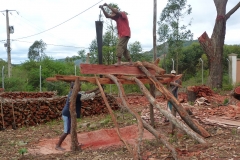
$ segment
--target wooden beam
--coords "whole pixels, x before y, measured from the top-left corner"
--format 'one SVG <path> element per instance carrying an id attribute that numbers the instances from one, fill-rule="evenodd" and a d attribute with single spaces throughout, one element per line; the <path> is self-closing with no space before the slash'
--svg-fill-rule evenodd
<path id="1" fill-rule="evenodd" d="M 45 79 L 47 80 L 45 81 L 50 81 L 48 82 L 53 81 L 59 81 L 55 78 L 57 77 L 49 77 Z"/>
<path id="2" fill-rule="evenodd" d="M 89 64 L 80 64 L 80 72 L 83 74 L 95 74 L 102 75 L 106 74 L 121 75 L 130 75 L 139 76 L 144 75 L 141 70 L 137 69 L 139 68 L 135 66 L 125 65 L 107 65 Z M 152 69 L 149 70 L 151 74 L 155 75 L 157 73 Z"/>
<path id="3" fill-rule="evenodd" d="M 57 75 L 54 77 L 50 77 L 45 80 L 50 81 L 60 81 L 71 82 L 75 81 L 76 78 L 79 78 L 79 81 L 92 83 L 95 84 L 96 84 L 96 80 L 95 77 L 86 77 L 70 75 Z M 172 81 L 173 79 L 176 80 L 182 77 L 182 74 L 174 76 L 170 75 L 165 75 L 157 77 L 156 77 L 159 82 L 163 84 L 166 84 Z M 126 77 L 128 76 L 119 76 L 118 78 L 121 83 L 124 84 L 136 84 L 136 82 L 135 81 L 127 80 Z M 106 77 L 102 77 L 104 78 L 98 78 L 99 82 L 102 84 L 115 84 L 112 80 Z M 137 78 L 144 84 L 149 84 L 153 82 L 145 76 L 144 76 Z"/>

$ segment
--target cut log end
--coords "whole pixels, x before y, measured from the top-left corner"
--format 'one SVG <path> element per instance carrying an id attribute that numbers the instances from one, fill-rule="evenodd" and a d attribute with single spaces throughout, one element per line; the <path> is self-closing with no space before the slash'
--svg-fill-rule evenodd
<path id="1" fill-rule="evenodd" d="M 237 95 L 240 95 L 240 86 L 239 86 L 234 89 L 234 93 Z"/>

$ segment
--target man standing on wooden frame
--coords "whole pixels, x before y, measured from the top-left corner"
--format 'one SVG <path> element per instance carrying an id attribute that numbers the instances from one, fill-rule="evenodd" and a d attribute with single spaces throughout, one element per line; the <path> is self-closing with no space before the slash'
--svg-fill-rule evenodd
<path id="1" fill-rule="evenodd" d="M 124 12 L 119 11 L 117 8 L 114 8 L 109 5 L 105 3 L 104 4 L 99 6 L 102 10 L 106 18 L 110 18 L 116 21 L 118 33 L 119 38 L 117 46 L 117 56 L 118 60 L 117 61 L 117 65 L 121 65 L 121 61 L 122 55 L 128 60 L 130 65 L 132 65 L 132 62 L 129 51 L 127 49 L 127 45 L 131 35 L 131 33 L 128 20 L 127 14 Z M 112 12 L 113 13 L 109 14 L 105 11 L 104 6 L 108 7 Z"/>

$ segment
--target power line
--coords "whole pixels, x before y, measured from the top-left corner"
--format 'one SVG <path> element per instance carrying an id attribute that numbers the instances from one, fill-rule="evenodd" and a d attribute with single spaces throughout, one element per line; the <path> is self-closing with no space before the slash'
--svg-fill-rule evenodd
<path id="1" fill-rule="evenodd" d="M 89 49 L 85 47 L 69 46 L 63 45 L 51 44 L 47 44 L 46 42 L 46 45 L 58 46 L 65 47 L 78 48 L 80 48 Z M 28 43 L 32 43 L 33 45 L 33 42 L 24 41 L 16 40 L 11 40 L 14 41 L 23 42 Z"/>
<path id="2" fill-rule="evenodd" d="M 38 26 L 37 26 L 33 23 L 22 16 L 23 15 L 18 14 L 19 17 L 24 20 L 25 23 L 32 27 L 33 28 L 37 29 L 39 31 L 44 30 Z M 47 34 L 49 34 L 53 37 L 60 39 L 58 38 L 60 37 L 57 37 L 54 35 L 50 33 Z M 26 22 L 27 22 L 28 23 L 26 23 Z M 69 42 L 68 41 L 68 43 L 69 43 Z"/>
<path id="3" fill-rule="evenodd" d="M 41 34 L 42 33 L 46 32 L 59 26 L 69 21 L 83 13 L 90 9 L 102 1 L 104 0 L 100 0 L 100 1 L 90 7 L 83 11 L 71 18 L 53 27 L 39 33 L 24 37 L 14 39 L 16 40 L 18 39 L 22 39 L 30 37 Z"/>

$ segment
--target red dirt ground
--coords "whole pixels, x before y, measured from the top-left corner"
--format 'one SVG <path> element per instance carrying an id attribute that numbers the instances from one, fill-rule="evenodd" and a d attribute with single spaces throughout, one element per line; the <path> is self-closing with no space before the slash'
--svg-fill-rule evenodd
<path id="1" fill-rule="evenodd" d="M 123 146 L 123 144 L 120 140 L 115 129 L 102 129 L 100 130 L 83 133 L 78 133 L 78 141 L 83 144 L 82 149 L 83 150 L 91 149 L 92 150 L 97 149 L 101 149 L 109 147 L 118 146 Z M 55 150 L 55 146 L 58 140 L 58 137 L 57 137 L 53 139 L 45 139 L 41 140 L 38 144 L 35 145 L 35 148 L 31 148 L 29 149 L 29 153 L 34 154 L 52 154 L 65 152 L 70 151 L 71 142 L 71 138 L 69 134 L 61 146 L 66 149 L 65 151 L 61 151 Z M 137 139 L 138 129 L 136 125 L 131 125 L 133 126 L 129 126 L 122 128 L 120 128 L 120 133 L 123 139 L 127 141 L 127 143 L 131 144 L 135 144 Z M 144 139 L 153 139 L 154 137 L 153 135 L 146 130 L 144 130 L 143 140 Z"/>

